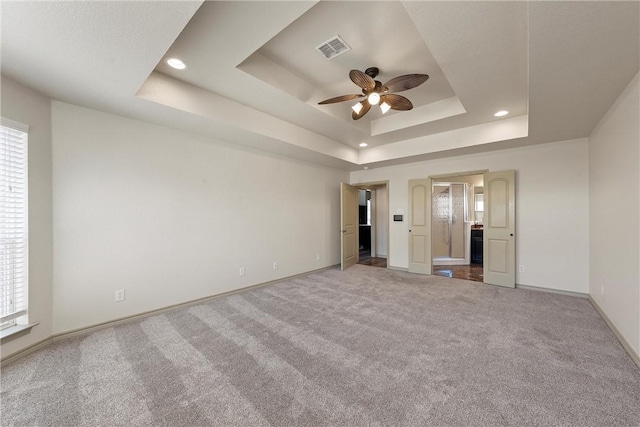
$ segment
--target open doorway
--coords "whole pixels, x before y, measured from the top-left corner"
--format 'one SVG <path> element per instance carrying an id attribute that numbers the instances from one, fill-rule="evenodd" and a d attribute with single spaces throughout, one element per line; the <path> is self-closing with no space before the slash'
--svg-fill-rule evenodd
<path id="1" fill-rule="evenodd" d="M 432 208 L 431 231 L 433 274 L 442 276 L 483 282 L 483 200 L 483 174 L 449 176 L 434 178 L 432 185 Z"/>
<path id="2" fill-rule="evenodd" d="M 516 170 L 505 170 L 501 171 L 483 171 L 462 173 L 454 176 L 456 178 L 467 175 L 483 174 L 483 207 L 482 224 L 473 224 L 469 233 L 482 230 L 482 274 L 484 283 L 511 288 L 515 288 L 516 232 L 515 216 L 516 202 Z M 408 271 L 412 273 L 425 274 L 434 274 L 432 250 L 432 239 L 433 182 L 444 176 L 432 176 L 428 178 L 409 180 L 408 250 L 409 259 Z M 454 265 L 444 269 L 450 270 L 447 275 L 453 276 Z M 451 177 L 447 176 L 445 180 L 450 181 Z M 354 199 L 357 197 L 354 189 Z"/>
<path id="3" fill-rule="evenodd" d="M 386 268 L 388 264 L 389 247 L 388 242 L 388 226 L 389 220 L 388 197 L 388 189 L 386 181 L 385 183 L 362 184 L 354 186 L 358 188 L 358 230 L 357 234 L 358 256 L 358 264 L 369 266 Z"/>

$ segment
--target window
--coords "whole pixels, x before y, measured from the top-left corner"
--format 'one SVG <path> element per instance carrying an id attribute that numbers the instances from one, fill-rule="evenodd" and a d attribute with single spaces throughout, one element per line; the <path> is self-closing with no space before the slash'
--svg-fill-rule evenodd
<path id="1" fill-rule="evenodd" d="M 27 313 L 28 271 L 27 182 L 27 157 L 28 127 L 3 119 L 0 128 L 0 329 L 6 329 L 19 323 Z"/>

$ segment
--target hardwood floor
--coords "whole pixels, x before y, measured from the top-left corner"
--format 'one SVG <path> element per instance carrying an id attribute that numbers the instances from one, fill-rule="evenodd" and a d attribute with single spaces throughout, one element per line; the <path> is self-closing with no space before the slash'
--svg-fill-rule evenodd
<path id="1" fill-rule="evenodd" d="M 456 265 L 452 266 L 434 265 L 433 268 L 433 274 L 441 276 L 461 279 L 474 281 L 483 282 L 483 264 L 471 264 L 469 265 Z M 370 251 L 366 249 L 361 249 L 359 256 L 358 264 L 369 266 L 387 268 L 387 258 L 371 257 L 370 255 Z"/>
<path id="2" fill-rule="evenodd" d="M 483 282 L 483 266 L 480 264 L 472 264 L 470 265 L 453 265 L 449 266 L 437 265 L 433 265 L 433 274 L 442 276 L 474 281 Z"/>
<path id="3" fill-rule="evenodd" d="M 359 260 L 358 264 L 376 267 L 380 267 L 385 268 L 387 267 L 387 260 L 388 259 L 384 258 L 365 256 L 361 256 Z"/>

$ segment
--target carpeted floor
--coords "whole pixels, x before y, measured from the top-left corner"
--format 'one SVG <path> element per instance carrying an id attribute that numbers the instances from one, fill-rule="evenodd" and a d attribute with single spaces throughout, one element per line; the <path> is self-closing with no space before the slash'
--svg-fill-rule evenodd
<path id="1" fill-rule="evenodd" d="M 640 372 L 587 299 L 518 289 L 503 289 L 478 283 L 355 265 L 348 271 L 330 270 L 252 290 L 57 343 L 2 368 L 2 426 L 62 425 L 67 426 L 165 425 L 178 426 L 217 425 L 255 426 L 259 425 L 296 426 L 350 425 L 536 426 L 636 426 L 640 424 Z"/>

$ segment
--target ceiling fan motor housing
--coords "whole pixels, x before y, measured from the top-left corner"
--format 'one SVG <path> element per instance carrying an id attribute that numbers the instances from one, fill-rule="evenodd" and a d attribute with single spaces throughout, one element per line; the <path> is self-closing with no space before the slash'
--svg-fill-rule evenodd
<path id="1" fill-rule="evenodd" d="M 365 74 L 366 74 L 372 78 L 375 78 L 379 73 L 379 69 L 376 67 L 370 67 L 365 70 Z"/>

